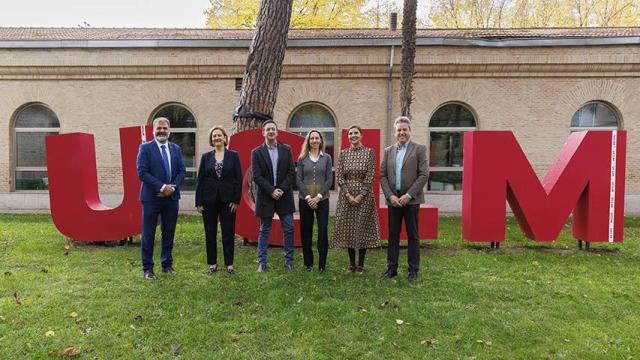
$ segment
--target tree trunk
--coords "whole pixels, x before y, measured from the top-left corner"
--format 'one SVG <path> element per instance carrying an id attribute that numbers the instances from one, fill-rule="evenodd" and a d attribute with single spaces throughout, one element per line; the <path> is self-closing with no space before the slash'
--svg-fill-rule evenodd
<path id="1" fill-rule="evenodd" d="M 404 0 L 403 18 L 402 25 L 402 34 L 403 32 L 401 55 L 401 68 L 400 95 L 401 115 L 410 117 L 410 109 L 413 98 L 413 78 L 415 70 L 416 33 L 416 18 L 417 0 Z"/>
<path id="2" fill-rule="evenodd" d="M 234 112 L 232 134 L 254 128 L 260 128 L 263 121 L 273 117 L 273 110 L 276 103 L 280 77 L 282 72 L 292 8 L 293 0 L 262 0 L 257 19 L 255 34 L 250 47 L 238 104 Z"/>

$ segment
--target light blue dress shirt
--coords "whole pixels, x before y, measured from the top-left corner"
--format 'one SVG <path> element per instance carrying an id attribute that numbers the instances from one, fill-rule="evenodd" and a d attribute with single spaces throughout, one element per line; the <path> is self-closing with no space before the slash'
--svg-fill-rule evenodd
<path id="1" fill-rule="evenodd" d="M 406 142 L 404 145 L 397 144 L 397 149 L 395 163 L 395 190 L 400 192 L 401 188 L 401 173 L 403 161 L 408 145 Z"/>

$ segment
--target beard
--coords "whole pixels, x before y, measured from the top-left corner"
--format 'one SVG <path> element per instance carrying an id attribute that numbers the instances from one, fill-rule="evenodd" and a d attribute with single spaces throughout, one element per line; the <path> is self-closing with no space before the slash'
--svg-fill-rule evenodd
<path id="1" fill-rule="evenodd" d="M 159 142 L 163 143 L 167 141 L 169 137 L 170 133 L 168 132 L 159 132 L 153 135 Z"/>

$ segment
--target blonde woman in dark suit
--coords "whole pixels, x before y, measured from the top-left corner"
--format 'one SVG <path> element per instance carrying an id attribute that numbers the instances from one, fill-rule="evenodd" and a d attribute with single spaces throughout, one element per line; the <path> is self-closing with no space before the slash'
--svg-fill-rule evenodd
<path id="1" fill-rule="evenodd" d="M 203 154 L 200 163 L 197 180 L 195 203 L 198 211 L 202 214 L 205 233 L 208 269 L 209 274 L 213 274 L 218 270 L 217 259 L 217 224 L 220 220 L 222 234 L 222 245 L 226 270 L 229 275 L 235 274 L 233 265 L 236 211 L 241 198 L 242 182 L 242 175 L 241 166 L 238 154 L 232 150 L 226 149 L 228 138 L 226 132 L 222 127 L 216 126 L 209 131 L 209 142 L 213 150 Z"/>

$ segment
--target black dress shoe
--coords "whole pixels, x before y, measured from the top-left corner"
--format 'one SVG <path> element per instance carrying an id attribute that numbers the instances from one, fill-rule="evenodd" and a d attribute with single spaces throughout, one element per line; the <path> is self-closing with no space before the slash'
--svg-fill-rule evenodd
<path id="1" fill-rule="evenodd" d="M 417 279 L 418 275 L 417 271 L 409 271 L 408 278 L 409 281 L 415 281 Z"/>
<path id="2" fill-rule="evenodd" d="M 149 280 L 155 280 L 156 278 L 156 276 L 153 270 L 145 270 L 144 273 L 144 279 Z"/>
<path id="3" fill-rule="evenodd" d="M 313 270 L 313 266 L 306 266 L 306 271 L 311 272 Z"/>
<path id="4" fill-rule="evenodd" d="M 176 273 L 175 269 L 171 266 L 165 266 L 167 267 L 163 267 L 162 272 L 163 270 L 163 273 L 171 274 L 175 274 Z"/>
<path id="5" fill-rule="evenodd" d="M 208 274 L 211 275 L 217 272 L 218 270 L 217 265 L 210 265 L 208 270 Z"/>
<path id="6" fill-rule="evenodd" d="M 380 280 L 383 280 L 393 278 L 397 276 L 397 272 L 389 269 L 388 269 L 380 276 Z"/>
<path id="7" fill-rule="evenodd" d="M 227 267 L 226 269 L 226 273 L 231 276 L 235 275 L 235 272 L 233 267 Z"/>

